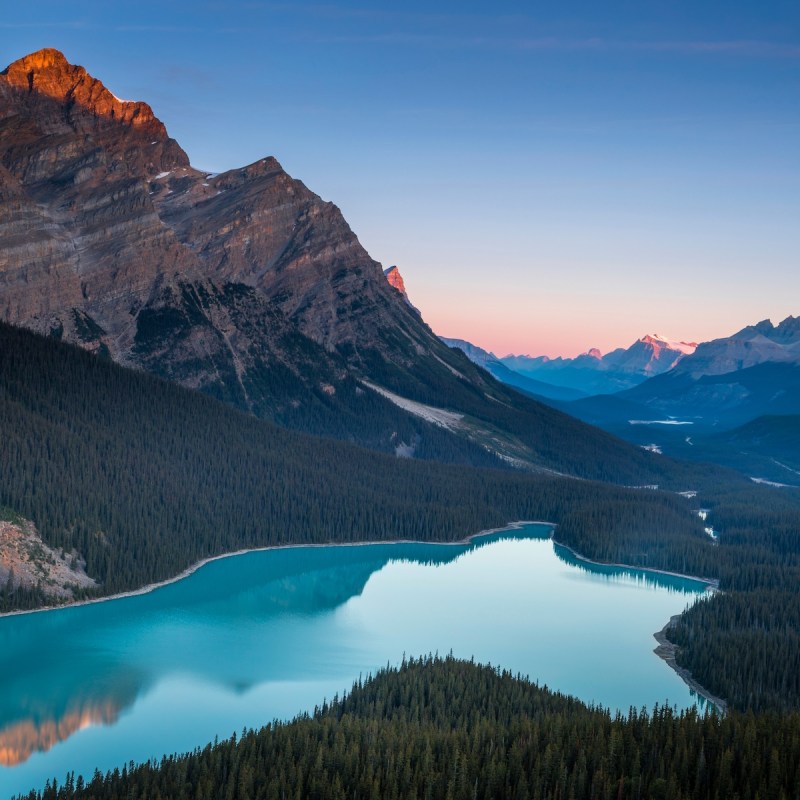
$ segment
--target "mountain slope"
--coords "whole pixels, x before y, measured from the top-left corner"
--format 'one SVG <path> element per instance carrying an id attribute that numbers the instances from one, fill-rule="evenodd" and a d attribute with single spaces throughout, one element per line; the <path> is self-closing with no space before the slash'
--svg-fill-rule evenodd
<path id="1" fill-rule="evenodd" d="M 246 411 L 296 429 L 352 440 L 387 452 L 497 466 L 506 463 L 628 483 L 659 482 L 667 466 L 508 389 L 437 339 L 362 247 L 338 210 L 285 173 L 274 157 L 215 176 L 197 170 L 146 104 L 119 101 L 97 80 L 54 50 L 42 50 L 11 64 L 0 77 L 0 317 L 202 391 Z M 408 411 L 410 400 L 463 416 L 465 424 L 451 430 L 436 428 Z M 400 397 L 402 408 L 386 397 Z"/>
<path id="2" fill-rule="evenodd" d="M 531 396 L 556 400 L 573 400 L 585 395 L 578 390 L 563 387 L 533 379 L 509 369 L 495 354 L 487 351 L 465 340 L 440 337 L 442 341 L 450 347 L 460 350 L 474 363 L 482 367 L 493 375 L 497 380 L 506 385 L 511 386 Z"/>
<path id="3" fill-rule="evenodd" d="M 764 415 L 800 413 L 800 365 L 789 362 L 764 362 L 731 372 L 696 375 L 694 371 L 677 369 L 648 381 L 619 395 L 623 399 L 644 405 L 661 413 L 693 419 L 707 426 L 732 427 Z"/>
<path id="4" fill-rule="evenodd" d="M 752 326 L 748 326 L 729 337 L 725 337 L 701 344 L 693 354 L 682 361 L 677 367 L 677 372 L 689 374 L 694 378 L 729 373 L 766 363 L 783 363 L 800 364 L 800 317 L 789 316 L 775 327 L 770 320 L 764 320 Z"/>
<path id="5" fill-rule="evenodd" d="M 635 532 L 702 550 L 706 544 L 698 523 L 679 496 L 630 490 L 580 480 L 533 475 L 509 470 L 483 470 L 396 458 L 344 443 L 287 430 L 137 370 L 125 369 L 69 345 L 0 323 L 0 508 L 12 509 L 21 525 L 34 523 L 46 546 L 73 557 L 98 584 L 93 593 L 108 594 L 170 577 L 201 558 L 242 548 L 277 544 L 388 539 L 451 540 L 516 519 L 548 519 L 562 523 L 564 535 L 589 524 L 599 503 L 615 512 L 602 529 L 612 535 Z M 19 604 L 15 581 L 10 587 L 0 582 L 0 606 Z M 35 605 L 54 593 L 46 582 L 24 602 Z"/>
<path id="6" fill-rule="evenodd" d="M 704 459 L 734 468 L 756 479 L 792 486 L 800 486 L 800 415 L 792 415 L 759 417 L 737 428 L 708 436 L 692 439 L 695 446 Z"/>

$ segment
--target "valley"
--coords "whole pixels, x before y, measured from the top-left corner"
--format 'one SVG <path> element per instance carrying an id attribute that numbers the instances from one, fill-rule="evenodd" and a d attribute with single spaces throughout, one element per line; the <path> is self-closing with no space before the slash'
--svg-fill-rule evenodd
<path id="1" fill-rule="evenodd" d="M 501 359 L 463 340 L 448 340 L 477 363 L 484 366 L 501 381 L 566 413 L 653 452 L 696 462 L 711 462 L 737 470 L 756 481 L 799 486 L 797 478 L 800 459 L 796 428 L 800 404 L 800 318 L 789 317 L 776 326 L 767 320 L 745 328 L 730 337 L 700 344 L 671 344 L 655 336 L 643 337 L 626 350 L 616 350 L 604 357 L 589 354 L 570 360 L 509 356 Z M 623 382 L 614 371 L 621 364 L 629 365 Z M 566 391 L 581 392 L 581 397 L 563 396 Z M 549 379 L 555 383 L 534 380 L 532 376 Z"/>
<path id="2" fill-rule="evenodd" d="M 710 342 L 674 342 L 652 334 L 604 355 L 594 349 L 572 359 L 496 355 L 463 339 L 440 339 L 425 321 L 397 267 L 384 268 L 371 257 L 337 207 L 288 174 L 272 155 L 220 173 L 197 169 L 148 104 L 118 99 L 101 81 L 51 47 L 13 61 L 0 75 L 0 613 L 0 792 L 44 800 L 143 794 L 171 782 L 165 797 L 211 798 L 225 786 L 231 798 L 275 797 L 287 787 L 303 796 L 482 796 L 720 797 L 796 795 L 800 657 L 800 318 L 764 321 Z M 259 755 L 274 744 L 276 779 Z M 687 686 L 719 701 L 716 713 Z"/>

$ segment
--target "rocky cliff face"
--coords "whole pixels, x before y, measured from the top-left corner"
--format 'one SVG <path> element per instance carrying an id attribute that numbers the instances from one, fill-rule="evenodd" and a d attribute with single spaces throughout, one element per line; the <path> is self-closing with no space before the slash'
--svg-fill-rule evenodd
<path id="1" fill-rule="evenodd" d="M 216 176 L 197 171 L 146 103 L 119 100 L 102 83 L 49 48 L 15 61 L 0 76 L 0 317 L 107 354 L 125 364 L 143 367 L 264 413 L 277 403 L 289 407 L 306 401 L 309 388 L 330 398 L 340 383 L 378 361 L 409 369 L 418 357 L 446 351 L 383 276 L 380 265 L 370 258 L 338 210 L 288 175 L 273 157 Z"/>

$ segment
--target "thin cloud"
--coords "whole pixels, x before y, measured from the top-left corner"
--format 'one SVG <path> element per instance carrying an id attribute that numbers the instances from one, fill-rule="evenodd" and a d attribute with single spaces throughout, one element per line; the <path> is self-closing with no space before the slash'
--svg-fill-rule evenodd
<path id="1" fill-rule="evenodd" d="M 619 52 L 672 53 L 690 55 L 730 55 L 772 58 L 800 58 L 800 44 L 753 40 L 703 41 L 660 41 L 656 40 L 640 41 L 611 40 L 593 37 L 587 38 L 560 38 L 556 37 L 518 38 L 475 36 L 455 36 L 443 34 L 423 34 L 400 32 L 380 33 L 382 34 L 325 35 L 301 37 L 306 41 L 334 44 L 372 44 L 450 49 L 497 49 L 554 52 Z"/>
<path id="2" fill-rule="evenodd" d="M 143 24 L 145 25 L 121 25 L 113 26 L 113 30 L 117 32 L 143 33 L 202 33 L 205 29 L 196 27 L 179 26 L 159 25 Z"/>
<path id="3" fill-rule="evenodd" d="M 50 28 L 60 28 L 81 29 L 94 27 L 83 21 L 49 22 L 43 21 L 32 23 L 18 23 L 0 22 L 0 29 L 12 30 Z"/>
<path id="4" fill-rule="evenodd" d="M 689 54 L 724 54 L 728 53 L 739 55 L 787 58 L 800 58 L 800 44 L 752 40 L 731 40 L 729 41 L 661 41 L 632 43 L 631 47 L 636 49 L 665 52 L 677 52 Z"/>

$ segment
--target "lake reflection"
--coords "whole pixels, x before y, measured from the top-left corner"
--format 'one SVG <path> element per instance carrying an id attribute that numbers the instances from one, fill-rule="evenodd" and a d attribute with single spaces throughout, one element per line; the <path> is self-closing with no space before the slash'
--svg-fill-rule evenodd
<path id="1" fill-rule="evenodd" d="M 24 791 L 68 770 L 85 773 L 186 749 L 277 718 L 288 718 L 349 687 L 355 679 L 407 654 L 437 652 L 498 664 L 586 700 L 624 710 L 667 700 L 681 708 L 695 703 L 686 686 L 653 653 L 652 633 L 705 589 L 702 583 L 659 574 L 589 565 L 549 542 L 550 527 L 532 524 L 458 545 L 402 543 L 343 547 L 307 547 L 258 552 L 212 562 L 188 578 L 145 595 L 56 611 L 0 619 L 0 795 Z"/>

